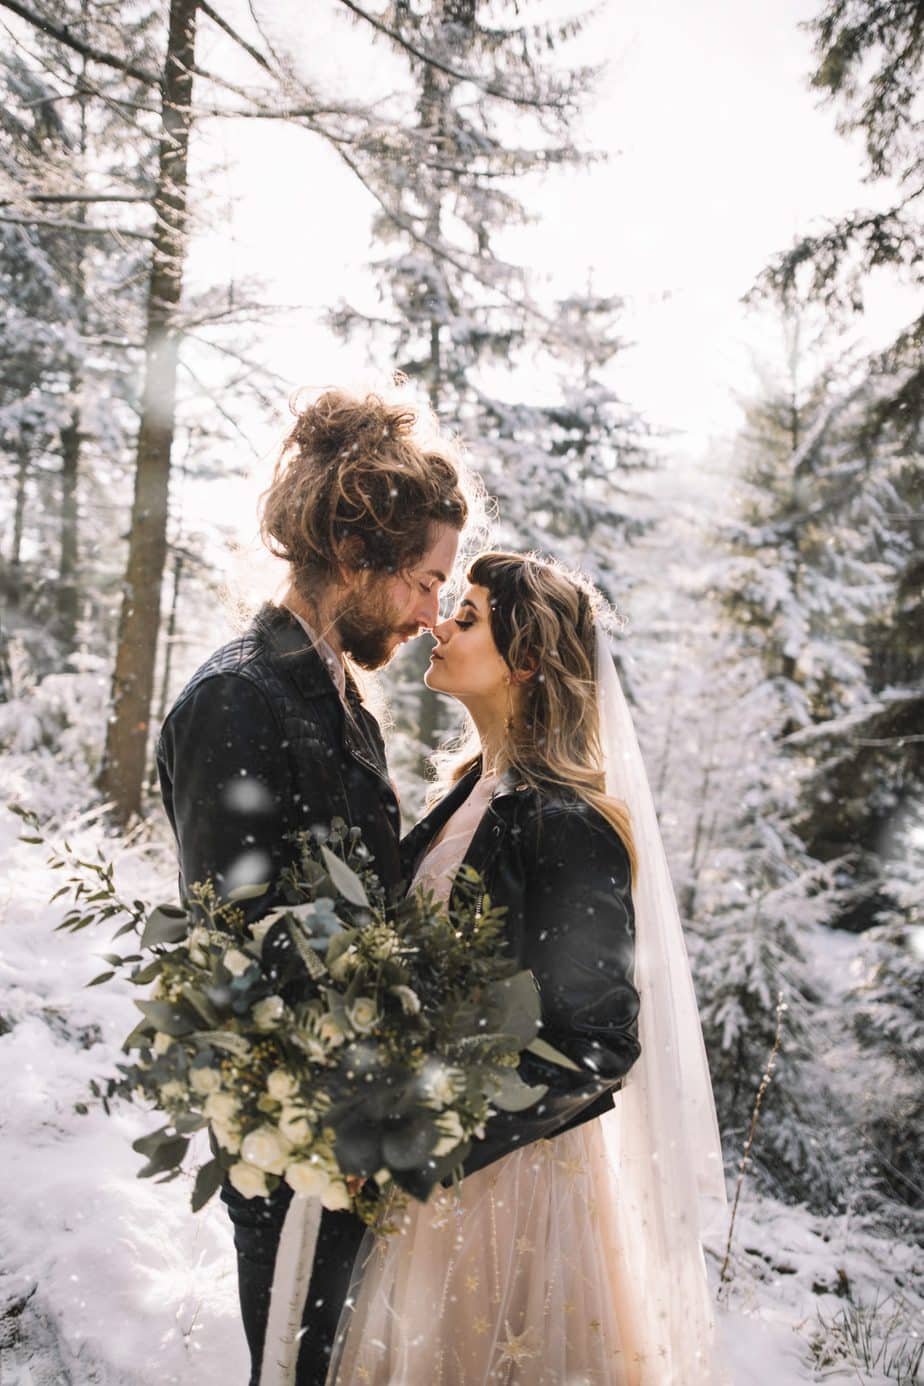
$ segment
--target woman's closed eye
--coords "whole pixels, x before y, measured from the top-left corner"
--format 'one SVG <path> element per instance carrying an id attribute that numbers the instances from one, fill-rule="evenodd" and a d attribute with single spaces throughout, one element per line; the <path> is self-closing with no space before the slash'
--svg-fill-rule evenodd
<path id="1" fill-rule="evenodd" d="M 466 620 L 457 617 L 452 619 L 459 629 L 466 629 L 470 627 L 475 623 L 471 620 Z"/>

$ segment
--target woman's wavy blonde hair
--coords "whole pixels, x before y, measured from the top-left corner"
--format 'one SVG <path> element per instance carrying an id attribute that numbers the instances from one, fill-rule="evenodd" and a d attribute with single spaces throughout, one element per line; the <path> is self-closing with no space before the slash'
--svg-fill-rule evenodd
<path id="1" fill-rule="evenodd" d="M 521 708 L 508 727 L 506 759 L 520 782 L 539 789 L 553 786 L 570 789 L 607 819 L 626 846 L 635 879 L 637 861 L 628 806 L 606 794 L 595 679 L 596 638 L 603 626 L 606 604 L 592 584 L 557 561 L 502 551 L 480 553 L 468 567 L 467 580 L 489 592 L 490 626 L 495 645 L 511 671 L 526 676 L 517 684 L 521 692 Z M 479 736 L 472 722 L 463 733 L 460 742 L 435 758 L 440 784 L 446 788 L 460 779 L 480 758 Z"/>

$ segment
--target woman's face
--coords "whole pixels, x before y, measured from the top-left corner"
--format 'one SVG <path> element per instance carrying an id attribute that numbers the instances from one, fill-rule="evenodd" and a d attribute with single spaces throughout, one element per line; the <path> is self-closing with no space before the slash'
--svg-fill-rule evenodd
<path id="1" fill-rule="evenodd" d="M 484 586 L 469 585 L 460 599 L 452 618 L 431 628 L 436 641 L 424 681 L 430 688 L 453 696 L 466 705 L 486 709 L 495 704 L 500 708 L 506 707 L 511 672 L 497 649 L 490 627 L 489 610 L 490 594 Z"/>

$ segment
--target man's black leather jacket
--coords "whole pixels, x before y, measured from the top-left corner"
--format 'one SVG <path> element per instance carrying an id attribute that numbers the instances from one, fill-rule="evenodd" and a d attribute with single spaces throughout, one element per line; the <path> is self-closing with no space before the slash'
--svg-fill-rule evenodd
<path id="1" fill-rule="evenodd" d="M 613 1095 L 639 1055 L 638 1026 L 639 997 L 633 983 L 634 918 L 628 853 L 617 833 L 601 815 L 576 796 L 552 788 L 540 792 L 507 779 L 500 786 L 476 830 L 463 862 L 479 871 L 492 904 L 506 906 L 506 946 L 521 968 L 531 968 L 540 990 L 542 1024 L 539 1034 L 580 1067 L 568 1070 L 526 1052 L 517 1071 L 526 1083 L 548 1085 L 548 1093 L 534 1106 L 518 1113 L 499 1112 L 488 1120 L 485 1139 L 475 1141 L 463 1168 L 469 1175 L 513 1150 L 541 1138 L 555 1136 L 612 1108 Z M 476 766 L 401 842 L 405 880 L 410 880 L 428 844 L 469 793 L 480 771 Z M 457 883 L 450 898 L 450 910 L 461 900 Z"/>
<path id="2" fill-rule="evenodd" d="M 326 829 L 337 816 L 360 829 L 382 884 L 392 890 L 400 877 L 398 803 L 387 772 L 379 724 L 363 706 L 349 676 L 347 682 L 348 714 L 323 662 L 302 627 L 287 610 L 269 604 L 261 608 L 248 632 L 219 650 L 197 671 L 167 716 L 157 746 L 157 764 L 165 807 L 177 839 L 182 897 L 190 884 L 212 877 L 222 895 L 241 885 L 273 882 L 295 853 L 285 834 L 316 825 Z M 250 923 L 279 901 L 273 891 L 242 906 Z"/>

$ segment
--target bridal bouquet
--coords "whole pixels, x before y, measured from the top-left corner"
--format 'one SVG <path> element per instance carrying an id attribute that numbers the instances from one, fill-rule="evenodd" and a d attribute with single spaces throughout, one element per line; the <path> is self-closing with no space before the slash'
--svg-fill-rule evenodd
<path id="1" fill-rule="evenodd" d="M 210 883 L 192 888 L 189 910 L 163 905 L 148 915 L 140 942 L 145 955 L 129 957 L 131 982 L 154 985 L 149 998 L 136 1002 L 143 1016 L 122 1047 L 131 1058 L 98 1094 L 106 1102 L 116 1094 L 151 1106 L 166 1118 L 165 1125 L 134 1144 L 147 1161 L 140 1176 L 177 1177 L 193 1133 L 208 1126 L 214 1157 L 197 1171 L 192 1208 L 202 1208 L 226 1176 L 244 1196 L 266 1195 L 283 1179 L 296 1193 L 317 1196 L 328 1209 L 352 1208 L 368 1222 L 374 1221 L 386 1192 L 393 1208 L 406 1194 L 421 1200 L 461 1165 L 494 1109 L 519 1110 L 538 1100 L 547 1089 L 525 1085 L 515 1073 L 523 1048 L 558 1058 L 539 1038 L 539 998 L 534 978 L 501 953 L 502 911 L 491 907 L 474 872 L 467 878 L 464 906 L 450 915 L 421 890 L 388 908 L 357 831 L 337 821 L 325 838 L 304 832 L 297 839 L 298 856 L 279 882 L 283 902 L 255 923 L 245 924 L 241 901 L 268 888 L 249 888 L 220 904 Z"/>

